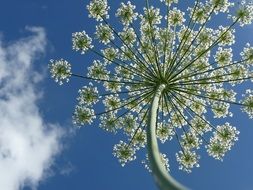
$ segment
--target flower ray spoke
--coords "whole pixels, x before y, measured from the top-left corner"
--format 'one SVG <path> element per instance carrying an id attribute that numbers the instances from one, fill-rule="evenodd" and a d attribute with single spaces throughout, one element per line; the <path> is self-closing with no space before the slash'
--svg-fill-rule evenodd
<path id="1" fill-rule="evenodd" d="M 187 88 L 182 88 L 182 86 L 179 90 L 178 87 L 176 90 L 183 93 L 188 94 L 189 94 L 202 98 L 206 99 L 211 100 L 222 102 L 232 104 L 241 106 L 245 106 L 245 105 L 238 102 L 235 102 L 226 100 L 218 99 L 207 96 L 206 96 L 199 94 L 195 94 L 191 92 L 182 90 L 182 89 L 186 89 L 187 91 Z M 188 90 L 190 90 L 189 88 Z"/>
<path id="2" fill-rule="evenodd" d="M 131 73 L 135 73 L 137 76 L 149 79 L 150 78 L 146 76 L 141 73 L 141 71 L 136 68 L 135 68 L 129 64 L 124 61 L 117 58 L 115 58 L 116 60 L 122 62 L 120 63 L 119 63 L 113 60 L 111 60 L 106 57 L 97 51 L 91 48 L 89 48 L 90 51 L 103 58 L 110 62 L 111 62 L 116 65 L 121 67 L 131 72 Z"/>
<path id="3" fill-rule="evenodd" d="M 172 58 L 171 65 L 168 70 L 167 72 L 166 70 L 166 76 L 167 76 L 173 67 L 174 64 L 178 56 L 181 52 L 182 49 L 181 46 L 184 47 L 185 44 L 193 29 L 195 28 L 196 22 L 194 24 L 192 28 L 190 29 L 190 28 L 190 26 L 193 20 L 193 17 L 191 16 L 187 26 L 186 33 L 185 31 L 181 41 L 180 42 L 177 48 L 173 57 Z M 194 6 L 192 15 L 194 15 L 197 8 L 200 0 L 197 0 L 197 1 Z M 188 34 L 188 32 L 189 28 L 190 30 L 189 32 Z M 182 58 L 184 56 L 183 54 Z"/>
<path id="4" fill-rule="evenodd" d="M 155 60 L 158 72 L 158 73 L 160 76 L 161 77 L 162 75 L 161 70 L 158 59 L 159 55 L 158 54 L 157 45 L 155 39 L 154 29 L 152 23 L 151 25 L 150 16 L 150 11 L 149 2 L 148 0 L 144 1 L 146 2 L 146 6 L 147 10 L 149 26 L 151 29 L 151 33 L 149 37 L 150 37 L 152 42 L 151 44 L 154 50 L 155 54 Z"/>
<path id="5" fill-rule="evenodd" d="M 95 114 L 95 116 L 97 116 L 111 112 L 113 112 L 125 107 L 126 106 L 127 106 L 140 99 L 144 99 L 149 96 L 149 95 L 153 93 L 153 91 L 150 91 L 140 96 L 139 95 L 131 96 L 124 100 L 124 101 L 132 99 L 134 97 L 138 96 L 138 97 L 120 106 L 113 109 L 102 112 Z M 142 100 L 138 101 L 141 102 L 141 101 Z"/>
<path id="6" fill-rule="evenodd" d="M 210 72 L 211 72 L 221 69 L 232 66 L 238 64 L 243 63 L 248 60 L 250 59 L 243 59 L 245 60 L 236 61 L 232 63 L 224 65 L 210 69 L 200 72 L 198 72 L 214 65 L 218 63 L 219 62 L 213 62 L 209 65 L 206 66 L 200 69 L 195 71 L 194 74 L 188 74 L 178 77 L 174 77 L 176 78 L 172 80 L 169 82 L 173 83 L 182 79 L 183 79 L 196 76 Z"/>
<path id="7" fill-rule="evenodd" d="M 139 63 L 143 64 L 145 63 L 141 63 L 143 62 L 139 59 L 138 58 L 134 53 L 134 52 L 131 51 L 136 59 L 129 57 L 128 57 L 129 55 L 125 52 L 127 51 L 122 50 L 122 48 L 120 47 L 112 41 L 110 40 L 111 43 L 126 56 L 130 59 L 132 59 L 132 60 L 135 64 L 139 65 Z M 151 79 L 153 79 L 150 77 L 153 75 L 148 69 L 148 74 L 150 74 L 151 76 L 150 76 L 145 73 L 144 73 L 140 70 L 131 66 L 132 67 L 137 70 L 137 71 L 141 73 L 142 77 L 143 77 L 150 80 Z M 129 47 L 128 49 L 130 49 Z"/>
<path id="8" fill-rule="evenodd" d="M 180 141 L 179 136 L 174 126 L 173 125 L 173 130 L 175 134 L 176 138 L 177 141 L 182 152 L 184 153 L 184 149 Z M 168 102 L 170 101 L 165 101 L 166 106 L 169 111 L 169 109 Z M 168 99 L 168 97 L 171 98 L 168 96 L 164 95 L 165 100 L 167 96 Z"/>
<path id="9" fill-rule="evenodd" d="M 203 139 L 203 140 L 206 144 L 210 144 L 209 143 L 197 130 L 197 128 L 196 130 L 194 126 L 193 128 L 193 126 L 183 114 L 177 107 L 173 101 L 174 100 L 170 100 L 171 104 L 173 104 L 173 106 L 178 112 L 181 116 L 191 129 L 193 129 L 195 133 L 197 133 L 198 136 L 202 139 Z M 185 110 L 191 117 L 192 118 L 194 117 L 185 109 Z M 177 99 L 173 98 L 180 104 L 178 105 L 182 105 L 182 103 L 177 101 Z M 188 133 L 184 131 L 186 134 Z M 182 108 L 184 107 L 182 106 L 181 106 Z M 176 96 L 175 94 L 174 96 Z"/>
<path id="10" fill-rule="evenodd" d="M 101 94 L 98 96 L 103 97 L 113 95 L 128 94 L 128 93 L 137 92 L 139 94 L 143 91 L 153 88 L 154 87 L 146 87 L 148 88 L 144 88 L 136 90 L 131 90 L 125 91 L 113 92 L 109 93 Z"/>
<path id="11" fill-rule="evenodd" d="M 240 81 L 242 81 L 249 80 L 253 78 L 253 76 L 248 76 L 250 77 L 244 77 L 236 79 L 224 80 L 217 81 L 207 82 L 198 82 L 200 83 L 196 82 L 197 83 L 193 82 L 185 83 L 183 82 L 179 84 L 183 86 L 187 85 L 185 86 L 190 85 L 196 85 L 207 84 L 211 84 L 226 83 Z"/>
<path id="12" fill-rule="evenodd" d="M 145 96 L 140 98 L 142 99 L 138 101 L 136 105 L 134 105 L 127 109 L 127 111 L 125 111 L 121 114 L 116 117 L 115 121 L 122 117 L 123 116 L 130 112 L 140 104 L 144 102 L 145 100 L 149 98 L 148 103 L 149 104 L 151 100 L 150 97 L 152 94 L 151 92 L 150 94 L 146 93 L 148 94 L 144 95 Z M 131 102 L 133 101 L 129 102 L 130 103 L 125 105 L 121 108 L 125 108 L 123 107 L 126 106 L 134 102 Z M 145 107 L 144 105 L 140 111 L 141 112 L 144 108 Z M 135 99 L 134 101 L 136 101 Z"/>
<path id="13" fill-rule="evenodd" d="M 172 73 L 179 67 L 180 63 L 184 62 L 184 61 L 187 57 L 193 53 L 193 51 L 190 52 L 188 56 L 185 57 L 185 56 L 188 52 L 190 48 L 188 48 L 181 57 L 177 63 L 176 59 L 173 60 L 176 65 L 173 64 L 173 68 L 172 66 L 171 69 L 169 71 L 168 75 L 169 77 L 170 73 Z M 192 46 L 205 26 L 207 23 L 209 19 L 213 13 L 215 9 L 215 7 L 213 7 L 213 8 L 209 14 L 205 21 L 201 26 L 194 38 L 191 42 L 189 46 L 190 47 Z M 199 44 L 200 46 L 200 42 L 196 47 L 196 49 Z M 190 34 L 192 30 L 190 30 L 189 36 Z"/>
<path id="14" fill-rule="evenodd" d="M 120 40 L 131 52 L 138 61 L 135 61 L 136 64 L 140 64 L 139 63 L 143 65 L 148 69 L 145 64 L 144 62 L 146 61 L 139 51 L 139 50 L 135 48 L 135 50 L 140 56 L 141 54 L 142 59 L 139 58 L 141 57 L 138 57 L 129 45 L 125 43 L 125 42 L 115 30 L 103 17 L 103 20 L 108 27 L 110 27 L 110 28 L 113 32 Z M 114 45 L 121 51 L 125 54 L 127 54 L 121 49 L 123 48 L 118 47 L 111 39 L 110 42 Z M 149 69 L 148 72 L 150 72 L 151 75 L 153 75 L 151 71 Z"/>
<path id="15" fill-rule="evenodd" d="M 144 66 L 148 68 L 146 69 L 149 69 L 152 74 L 154 77 L 157 71 L 156 70 L 156 69 L 153 64 L 150 64 L 146 61 L 145 61 L 147 65 L 148 66 Z M 144 47 L 142 42 L 138 34 L 137 33 L 135 28 L 131 22 L 130 26 L 132 27 L 134 31 L 138 41 L 142 49 Z M 147 57 L 149 62 L 151 63 L 152 61 L 149 55 L 145 50 L 144 52 Z M 142 54 L 140 53 L 144 60 L 146 60 Z M 151 67 L 149 68 L 148 67 L 149 65 Z"/>
<path id="16" fill-rule="evenodd" d="M 141 84 L 144 82 L 138 82 L 124 81 L 120 81 L 112 80 L 102 79 L 90 77 L 82 76 L 84 75 L 71 74 L 71 76 L 72 76 L 85 79 L 89 80 L 98 81 L 108 82 L 113 83 L 128 84 Z"/>
<path id="17" fill-rule="evenodd" d="M 226 31 L 222 33 L 209 47 L 197 56 L 184 67 L 180 70 L 170 77 L 170 78 L 174 78 L 176 76 L 180 74 L 195 62 L 203 55 L 209 51 L 209 50 L 213 48 L 218 44 L 219 44 L 219 41 L 231 28 L 238 22 L 239 18 L 238 18 L 225 30 Z"/>
<path id="18" fill-rule="evenodd" d="M 144 114 L 144 115 L 141 120 L 139 124 L 138 125 L 138 126 L 135 131 L 132 137 L 129 142 L 129 144 L 130 146 L 133 141 L 139 129 L 142 127 L 142 131 L 145 129 L 146 125 L 144 125 L 142 126 L 143 123 L 146 118 L 150 108 L 147 108 Z"/>
<path id="19" fill-rule="evenodd" d="M 205 122 L 207 124 L 213 129 L 218 132 L 219 132 L 216 128 L 215 126 L 214 126 L 200 115 L 197 113 L 184 103 L 175 96 L 172 94 L 173 97 L 179 102 L 180 102 L 188 109 L 199 118 Z"/>

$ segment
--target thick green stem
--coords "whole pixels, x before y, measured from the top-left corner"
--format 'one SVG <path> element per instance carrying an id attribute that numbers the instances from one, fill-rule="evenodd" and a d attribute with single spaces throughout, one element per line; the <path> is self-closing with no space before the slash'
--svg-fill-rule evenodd
<path id="1" fill-rule="evenodd" d="M 161 160 L 159 149 L 157 141 L 156 133 L 157 113 L 159 101 L 160 98 L 163 90 L 164 90 L 165 86 L 166 85 L 162 84 L 157 89 L 151 105 L 151 108 L 149 114 L 149 120 L 147 130 L 147 145 L 149 161 L 152 172 L 153 175 L 156 183 L 160 190 L 186 190 L 186 188 L 176 181 L 167 171 Z"/>

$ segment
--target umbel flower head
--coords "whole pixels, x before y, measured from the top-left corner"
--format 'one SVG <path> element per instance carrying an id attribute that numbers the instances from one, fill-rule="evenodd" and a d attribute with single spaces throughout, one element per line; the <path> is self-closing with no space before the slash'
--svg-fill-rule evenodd
<path id="1" fill-rule="evenodd" d="M 199 167 L 200 157 L 197 152 L 201 147 L 205 147 L 209 155 L 215 159 L 222 160 L 238 139 L 239 132 L 231 123 L 224 122 L 217 126 L 212 124 L 213 118 L 222 119 L 233 116 L 230 105 L 237 105 L 253 119 L 253 91 L 247 88 L 245 94 L 236 94 L 235 86 L 252 81 L 253 47 L 248 43 L 242 49 L 240 55 L 233 56 L 234 45 L 236 41 L 236 30 L 253 22 L 253 4 L 242 0 L 240 4 L 236 4 L 229 0 L 194 0 L 185 11 L 182 7 L 183 1 L 177 0 L 160 0 L 163 11 L 149 4 L 149 0 L 144 0 L 145 6 L 137 11 L 136 7 L 132 2 L 120 3 L 115 13 L 110 13 L 110 8 L 106 0 L 91 0 L 87 8 L 89 12 L 89 17 L 98 21 L 94 34 L 88 34 L 84 31 L 77 32 L 72 34 L 73 49 L 82 54 L 92 52 L 96 56 L 92 64 L 88 68 L 87 76 L 71 73 L 70 64 L 64 60 L 54 60 L 49 63 L 53 79 L 61 83 L 68 80 L 71 76 L 85 79 L 90 82 L 79 90 L 78 102 L 73 115 L 73 122 L 80 127 L 86 124 L 91 124 L 95 118 L 101 119 L 99 127 L 114 134 L 119 132 L 127 136 L 113 147 L 113 154 L 123 166 L 127 163 L 136 159 L 135 153 L 141 148 L 148 147 L 148 168 L 156 177 L 157 183 L 161 190 L 167 188 L 160 180 L 169 166 L 165 154 L 159 153 L 157 144 L 157 138 L 163 143 L 173 140 L 178 142 L 179 151 L 175 155 L 179 164 L 179 168 L 189 173 L 195 167 Z M 113 27 L 108 14 L 120 23 L 122 27 Z M 104 111 L 95 111 L 96 104 L 103 104 Z M 215 20 L 225 19 L 224 25 L 217 25 Z M 97 41 L 101 44 L 95 48 L 92 41 Z M 166 12 L 162 16 L 161 12 Z"/>

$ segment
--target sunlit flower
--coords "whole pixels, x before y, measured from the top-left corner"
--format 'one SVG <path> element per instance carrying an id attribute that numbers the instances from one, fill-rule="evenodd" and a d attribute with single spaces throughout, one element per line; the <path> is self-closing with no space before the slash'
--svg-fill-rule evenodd
<path id="1" fill-rule="evenodd" d="M 253 19 L 253 2 L 246 2 L 246 0 L 242 0 L 241 2 L 241 6 L 237 11 L 236 15 L 234 16 L 233 17 L 234 20 L 238 20 L 240 25 L 241 26 L 243 27 L 245 25 L 251 24 Z"/>
<path id="2" fill-rule="evenodd" d="M 82 89 L 79 89 L 79 95 L 77 99 L 78 100 L 80 105 L 89 105 L 96 104 L 98 101 L 98 96 L 99 96 L 98 92 L 97 87 L 93 87 L 93 84 L 91 83 L 89 83 L 89 86 L 83 86 Z"/>
<path id="3" fill-rule="evenodd" d="M 214 158 L 218 160 L 221 160 L 222 162 L 224 155 L 225 157 L 225 153 L 229 150 L 227 146 L 217 139 L 213 138 L 211 138 L 210 143 L 207 145 L 206 146 L 208 154 Z"/>
<path id="4" fill-rule="evenodd" d="M 187 150 L 184 150 L 184 153 L 183 151 L 179 151 L 179 153 L 176 153 L 176 157 L 178 162 L 179 162 L 180 166 L 179 167 L 180 170 L 183 170 L 189 173 L 190 173 L 192 168 L 197 167 L 199 167 L 198 161 L 200 158 L 201 157 L 197 155 L 196 152 Z"/>
<path id="5" fill-rule="evenodd" d="M 120 7 L 117 11 L 116 16 L 120 18 L 120 20 L 122 23 L 122 24 L 127 26 L 133 22 L 133 20 L 136 20 L 138 13 L 135 13 L 134 11 L 136 7 L 134 5 L 133 6 L 129 0 L 127 3 L 128 4 L 122 3 L 121 2 Z"/>
<path id="6" fill-rule="evenodd" d="M 77 105 L 75 109 L 75 111 L 73 115 L 73 123 L 79 126 L 81 126 L 87 124 L 91 124 L 96 117 L 94 114 L 94 110 L 89 108 L 85 108 L 87 107 Z"/>
<path id="7" fill-rule="evenodd" d="M 119 144 L 116 144 L 113 149 L 113 154 L 118 158 L 121 165 L 124 166 L 127 162 L 132 161 L 136 159 L 135 153 L 135 149 L 132 147 L 131 147 L 126 143 L 122 141 L 120 141 Z"/>
<path id="8" fill-rule="evenodd" d="M 90 43 L 92 43 L 92 39 L 87 35 L 85 31 L 81 31 L 83 32 L 77 32 L 72 34 L 72 37 L 73 49 L 77 51 L 81 51 L 82 55 L 83 54 L 89 49 L 93 47 L 94 46 Z"/>
<path id="9" fill-rule="evenodd" d="M 167 123 L 164 121 L 162 122 L 157 124 L 157 129 L 156 134 L 158 139 L 160 139 L 162 143 L 164 143 L 168 140 L 172 140 L 172 139 L 175 134 L 174 129 L 173 131 L 173 126 L 171 124 Z"/>
<path id="10" fill-rule="evenodd" d="M 242 104 L 246 105 L 244 106 L 246 107 L 242 107 L 242 111 L 246 112 L 249 116 L 251 118 L 253 118 L 253 91 L 248 89 L 246 92 L 247 93 L 243 95 L 244 97 L 243 101 L 242 99 Z"/>
<path id="11" fill-rule="evenodd" d="M 100 117 L 101 123 L 100 122 L 99 127 L 109 132 L 116 133 L 119 128 L 121 127 L 118 123 L 118 121 L 115 114 L 113 113 L 109 113 L 105 114 Z"/>
<path id="12" fill-rule="evenodd" d="M 100 23 L 97 27 L 96 25 L 96 33 L 95 33 L 98 40 L 99 38 L 99 42 L 101 42 L 106 45 L 112 40 L 114 39 L 114 36 L 112 31 L 108 25 L 104 25 Z"/>
<path id="13" fill-rule="evenodd" d="M 108 11 L 110 7 L 108 5 L 107 0 L 91 0 L 90 4 L 86 6 L 88 7 L 87 8 L 89 12 L 89 17 L 94 18 L 98 21 L 102 21 L 104 16 L 105 18 L 109 18 Z"/>
<path id="14" fill-rule="evenodd" d="M 71 75 L 71 65 L 65 60 L 61 59 L 59 60 L 50 60 L 49 67 L 51 74 L 52 78 L 58 83 L 61 85 L 64 83 L 62 82 L 68 82 Z"/>

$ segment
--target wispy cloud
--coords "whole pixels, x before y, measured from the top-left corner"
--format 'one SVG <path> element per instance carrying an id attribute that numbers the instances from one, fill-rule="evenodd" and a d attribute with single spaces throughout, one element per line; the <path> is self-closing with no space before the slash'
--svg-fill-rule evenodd
<path id="1" fill-rule="evenodd" d="M 13 43 L 6 45 L 0 39 L 0 190 L 16 190 L 21 189 L 26 185 L 36 188 L 39 182 L 47 176 L 47 172 L 53 162 L 56 155 L 60 152 L 61 148 L 60 140 L 62 135 L 60 127 L 54 124 L 50 124 L 43 120 L 37 105 L 37 101 L 41 92 L 37 90 L 36 86 L 43 76 L 35 71 L 33 63 L 36 62 L 36 58 L 45 53 L 46 41 L 45 31 L 41 28 L 37 27 L 26 28 L 32 33 L 29 37 L 23 38 Z"/>

